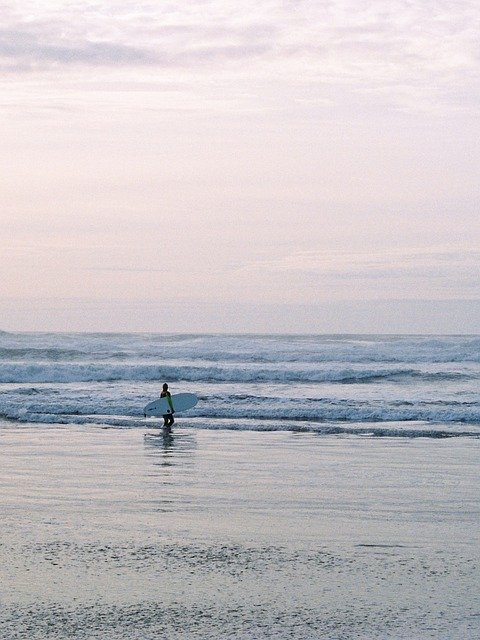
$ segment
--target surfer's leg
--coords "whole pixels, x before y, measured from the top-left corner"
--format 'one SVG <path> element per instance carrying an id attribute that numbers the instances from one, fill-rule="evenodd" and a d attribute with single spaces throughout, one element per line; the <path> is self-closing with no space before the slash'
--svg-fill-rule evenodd
<path id="1" fill-rule="evenodd" d="M 173 415 L 171 414 L 165 414 L 163 415 L 164 421 L 164 425 L 163 425 L 166 430 L 171 431 L 171 426 L 173 425 L 174 421 Z"/>

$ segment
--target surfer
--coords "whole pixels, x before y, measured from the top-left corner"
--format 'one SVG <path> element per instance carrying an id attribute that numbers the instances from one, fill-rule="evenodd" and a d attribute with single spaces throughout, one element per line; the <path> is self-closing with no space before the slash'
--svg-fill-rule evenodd
<path id="1" fill-rule="evenodd" d="M 162 387 L 162 392 L 160 397 L 162 398 L 166 397 L 170 408 L 171 412 L 163 415 L 164 423 L 164 427 L 167 431 L 171 431 L 171 428 L 174 423 L 174 416 L 173 418 L 174 409 L 172 401 L 170 392 L 168 390 L 168 384 L 164 383 Z"/>

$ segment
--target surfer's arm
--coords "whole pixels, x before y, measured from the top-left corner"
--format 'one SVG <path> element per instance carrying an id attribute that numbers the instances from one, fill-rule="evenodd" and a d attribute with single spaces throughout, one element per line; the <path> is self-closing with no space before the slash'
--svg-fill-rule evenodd
<path id="1" fill-rule="evenodd" d="M 168 403 L 170 407 L 172 413 L 174 413 L 174 408 L 172 400 L 170 395 L 168 395 L 167 398 Z"/>

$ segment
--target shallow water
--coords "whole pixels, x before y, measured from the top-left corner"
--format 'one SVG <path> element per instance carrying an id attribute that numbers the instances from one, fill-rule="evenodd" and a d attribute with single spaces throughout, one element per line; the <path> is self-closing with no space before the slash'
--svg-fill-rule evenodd
<path id="1" fill-rule="evenodd" d="M 479 467 L 480 440 L 460 437 L 451 439 L 333 436 L 304 433 L 177 429 L 172 438 L 134 429 L 5 423 L 0 426 L 0 513 L 2 520 L 0 555 L 0 638 L 5 639 L 61 640 L 74 639 L 234 638 L 351 639 L 471 639 L 479 637 L 480 522 Z"/>

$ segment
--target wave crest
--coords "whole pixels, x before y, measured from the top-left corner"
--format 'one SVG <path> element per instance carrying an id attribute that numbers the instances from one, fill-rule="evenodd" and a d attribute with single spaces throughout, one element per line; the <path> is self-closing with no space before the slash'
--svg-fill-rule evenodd
<path id="1" fill-rule="evenodd" d="M 46 363 L 11 363 L 0 366 L 0 383 L 64 383 L 77 382 L 154 381 L 166 379 L 173 382 L 228 382 L 251 383 L 263 382 L 308 383 L 316 382 L 365 383 L 417 377 L 426 380 L 455 380 L 473 377 L 466 372 L 442 371 L 425 371 L 408 367 L 381 367 L 367 368 L 353 367 L 317 368 L 312 366 L 304 367 L 268 367 L 247 365 L 243 366 L 186 366 L 130 364 Z"/>

